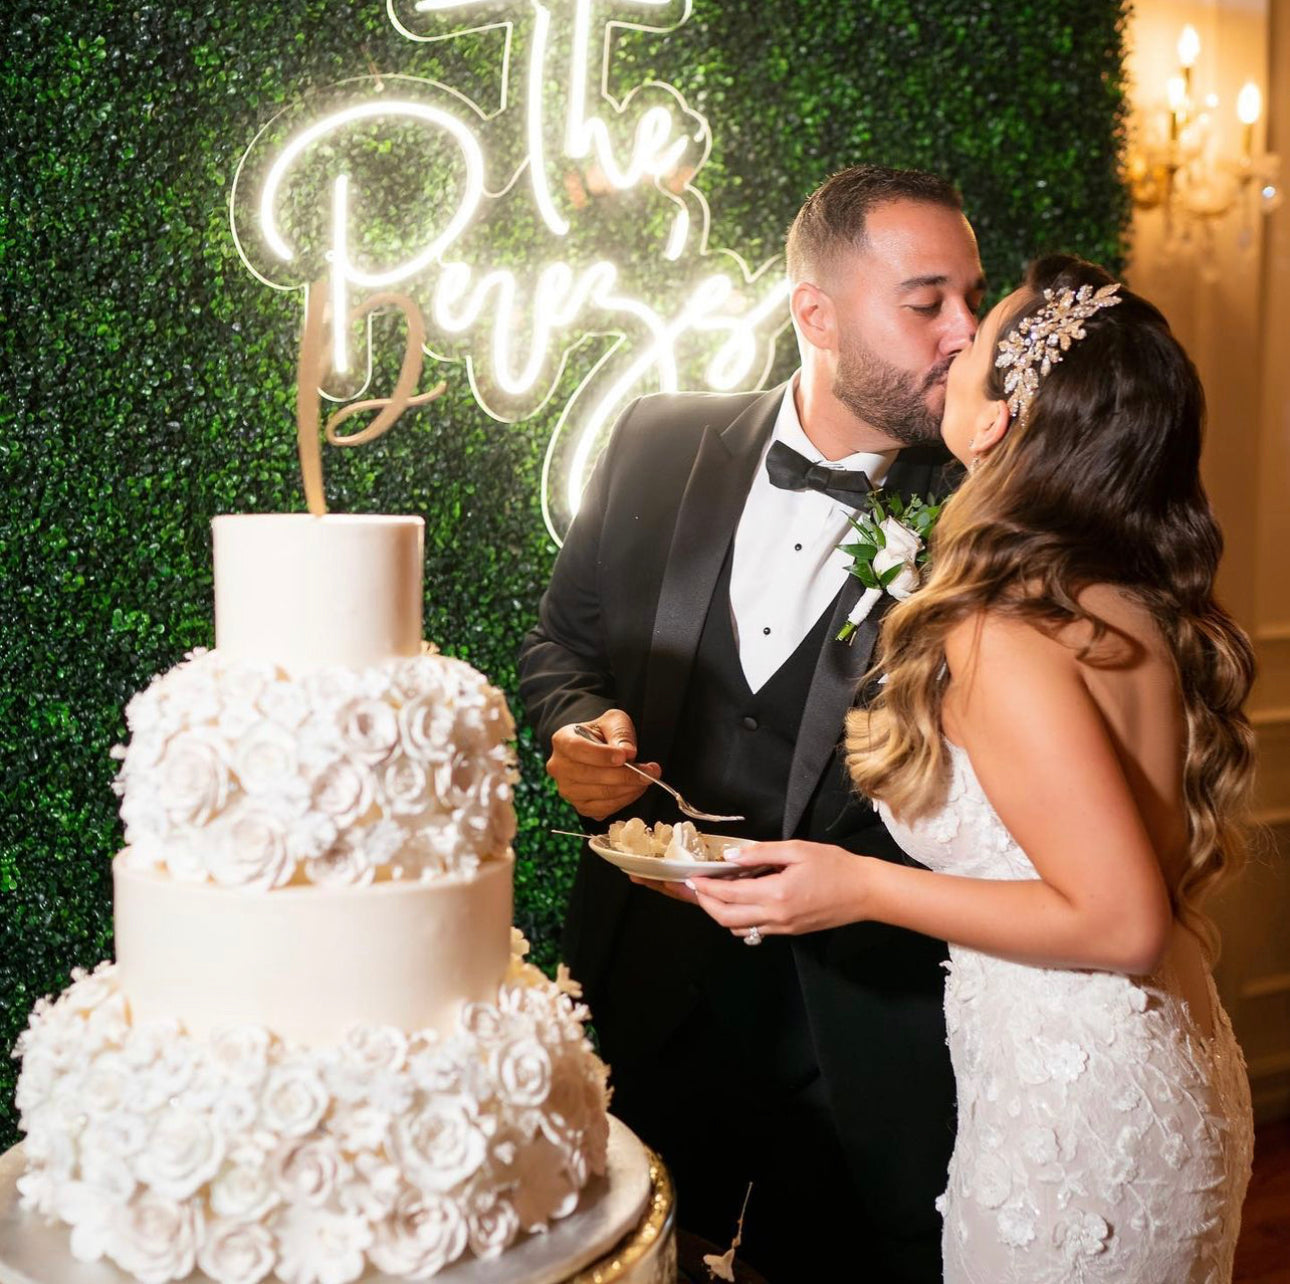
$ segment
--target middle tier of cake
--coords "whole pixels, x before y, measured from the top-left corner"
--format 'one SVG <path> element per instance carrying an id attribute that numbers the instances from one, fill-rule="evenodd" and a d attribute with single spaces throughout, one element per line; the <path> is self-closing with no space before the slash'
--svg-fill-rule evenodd
<path id="1" fill-rule="evenodd" d="M 450 1033 L 465 1002 L 494 1002 L 511 958 L 513 856 L 487 861 L 469 875 L 348 887 L 301 885 L 276 889 L 272 894 L 176 880 L 159 871 L 131 866 L 123 853 L 114 862 L 116 948 L 120 985 L 128 997 L 134 1022 L 174 1018 L 197 1038 L 228 1025 L 262 1025 L 286 1041 L 316 1046 L 339 1041 L 354 1024 Z"/>

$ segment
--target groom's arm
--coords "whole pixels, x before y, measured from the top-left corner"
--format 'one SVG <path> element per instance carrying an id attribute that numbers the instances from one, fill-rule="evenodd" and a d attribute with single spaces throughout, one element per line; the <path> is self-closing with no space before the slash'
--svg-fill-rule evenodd
<path id="1" fill-rule="evenodd" d="M 619 703 L 617 687 L 606 644 L 600 584 L 601 544 L 604 532 L 608 496 L 623 430 L 639 403 L 634 401 L 621 415 L 583 493 L 581 504 L 556 561 L 550 583 L 541 600 L 537 625 L 525 636 L 518 658 L 520 695 L 545 752 L 550 752 L 553 733 L 573 722 L 592 722 Z"/>

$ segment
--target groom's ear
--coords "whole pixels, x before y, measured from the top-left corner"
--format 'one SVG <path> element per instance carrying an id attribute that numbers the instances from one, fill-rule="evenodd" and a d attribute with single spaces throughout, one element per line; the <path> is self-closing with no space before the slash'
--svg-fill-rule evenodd
<path id="1" fill-rule="evenodd" d="M 837 348 L 837 330 L 836 313 L 833 302 L 828 295 L 810 282 L 799 282 L 793 287 L 790 298 L 790 310 L 799 335 L 815 348 L 832 350 Z"/>
<path id="2" fill-rule="evenodd" d="M 1011 416 L 1006 401 L 985 401 L 979 414 L 973 435 L 973 439 L 977 453 L 984 454 L 995 448 L 1007 433 L 1011 420 Z"/>

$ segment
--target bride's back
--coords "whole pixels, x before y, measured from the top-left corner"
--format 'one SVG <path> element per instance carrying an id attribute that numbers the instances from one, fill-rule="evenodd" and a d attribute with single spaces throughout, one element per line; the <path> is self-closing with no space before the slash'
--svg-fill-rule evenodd
<path id="1" fill-rule="evenodd" d="M 1187 831 L 1184 783 L 1187 731 L 1175 659 L 1149 611 L 1122 591 L 1110 585 L 1093 585 L 1081 595 L 1081 604 L 1108 625 L 1110 631 L 1080 663 L 1081 676 L 1104 721 L 1161 862 L 1167 884 L 1175 890 L 1187 855 Z M 1076 648 L 1093 637 L 1090 626 L 1083 624 L 1069 630 L 1063 640 Z"/>
<path id="2" fill-rule="evenodd" d="M 1079 665 L 1082 678 L 1103 719 L 1159 860 L 1167 887 L 1175 893 L 1184 874 L 1189 853 L 1187 806 L 1184 785 L 1187 751 L 1187 729 L 1176 660 L 1149 609 L 1121 590 L 1103 583 L 1084 590 L 1080 604 L 1107 624 L 1110 630 Z M 1162 964 L 1162 979 L 1186 999 L 1197 1025 L 1207 1037 L 1212 1031 L 1206 960 L 1198 938 L 1176 919 L 1172 939 Z M 1093 636 L 1088 625 L 1080 624 L 1063 639 L 1077 648 Z"/>

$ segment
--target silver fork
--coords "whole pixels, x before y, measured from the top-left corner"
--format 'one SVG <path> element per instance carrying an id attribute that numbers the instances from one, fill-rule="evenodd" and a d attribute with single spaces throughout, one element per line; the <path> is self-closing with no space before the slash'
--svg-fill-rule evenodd
<path id="1" fill-rule="evenodd" d="M 627 761 L 622 765 L 635 772 L 651 784 L 661 788 L 672 796 L 681 812 L 693 819 L 711 822 L 737 822 L 746 819 L 741 815 L 725 815 L 709 813 L 693 806 L 673 787 L 631 763 Z M 575 734 L 593 743 L 602 744 L 607 743 L 602 736 L 584 724 L 575 724 L 574 728 Z"/>

